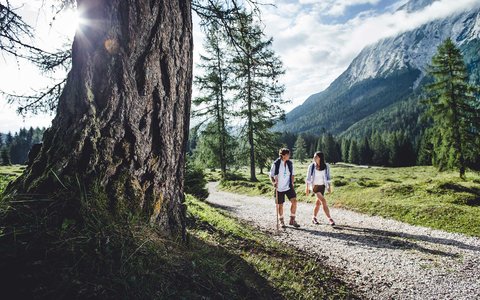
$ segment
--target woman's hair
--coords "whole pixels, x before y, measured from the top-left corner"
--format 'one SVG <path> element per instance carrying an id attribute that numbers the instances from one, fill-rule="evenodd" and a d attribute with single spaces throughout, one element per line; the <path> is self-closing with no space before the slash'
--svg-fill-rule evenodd
<path id="1" fill-rule="evenodd" d="M 325 156 L 323 152 L 317 151 L 314 155 L 313 160 L 317 169 L 320 170 L 325 170 L 326 168 Z M 316 164 L 315 157 L 319 157 L 320 159 L 320 164 L 319 166 Z"/>
<path id="2" fill-rule="evenodd" d="M 290 150 L 286 148 L 281 148 L 279 151 L 279 156 L 284 156 L 282 155 L 290 154 Z"/>

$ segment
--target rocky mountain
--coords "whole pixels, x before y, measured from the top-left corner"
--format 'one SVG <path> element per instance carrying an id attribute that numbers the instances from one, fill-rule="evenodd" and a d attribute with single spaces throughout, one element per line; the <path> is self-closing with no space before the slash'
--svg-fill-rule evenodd
<path id="1" fill-rule="evenodd" d="M 450 36 L 462 50 L 473 80 L 480 82 L 480 5 L 469 11 L 456 14 L 443 19 L 438 19 L 407 32 L 380 41 L 363 49 L 344 72 L 325 90 L 311 96 L 302 104 L 287 114 L 285 123 L 277 124 L 276 130 L 283 131 L 317 133 L 324 130 L 337 134 L 353 136 L 368 134 L 376 128 L 380 130 L 395 130 L 399 127 L 406 126 L 414 127 L 410 122 L 416 122 L 420 110 L 410 106 L 418 106 L 417 96 L 421 93 L 422 86 L 427 80 L 426 69 L 439 44 Z M 434 0 L 412 0 L 398 9 L 410 12 L 422 9 Z M 389 120 L 389 117 L 397 116 L 395 120 Z M 402 112 L 413 115 L 406 115 L 402 117 Z"/>

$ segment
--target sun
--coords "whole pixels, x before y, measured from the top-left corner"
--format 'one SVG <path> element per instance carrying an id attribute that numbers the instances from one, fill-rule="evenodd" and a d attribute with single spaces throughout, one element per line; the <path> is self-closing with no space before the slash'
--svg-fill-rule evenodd
<path id="1" fill-rule="evenodd" d="M 81 29 L 81 28 L 87 21 L 83 18 L 82 18 L 81 14 L 78 10 L 72 9 L 67 9 L 58 14 L 55 20 L 52 24 L 55 28 L 57 32 L 61 34 L 69 37 L 73 37 L 77 31 Z"/>

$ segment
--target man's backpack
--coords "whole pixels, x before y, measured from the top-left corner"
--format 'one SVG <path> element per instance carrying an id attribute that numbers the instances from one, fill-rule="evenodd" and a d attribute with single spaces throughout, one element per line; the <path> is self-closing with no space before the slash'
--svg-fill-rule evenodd
<path id="1" fill-rule="evenodd" d="M 279 172 L 281 162 L 282 162 L 281 158 L 279 158 L 274 161 L 275 168 L 274 172 L 274 176 L 277 176 Z M 293 174 L 293 163 L 289 160 L 287 160 L 287 166 L 289 170 L 290 174 L 290 186 L 291 184 L 291 177 Z"/>

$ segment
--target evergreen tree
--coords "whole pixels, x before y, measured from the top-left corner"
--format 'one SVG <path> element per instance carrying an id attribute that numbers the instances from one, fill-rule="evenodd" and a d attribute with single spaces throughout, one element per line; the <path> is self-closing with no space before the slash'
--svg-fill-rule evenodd
<path id="1" fill-rule="evenodd" d="M 419 143 L 417 154 L 417 165 L 432 165 L 432 158 L 433 146 L 431 142 L 431 138 L 429 135 L 429 133 L 427 129 L 422 135 L 422 136 Z"/>
<path id="2" fill-rule="evenodd" d="M 377 132 L 372 135 L 371 141 L 372 139 L 372 145 L 371 145 L 373 153 L 372 158 L 372 164 L 380 166 L 384 166 L 388 165 L 389 161 L 389 150 L 383 137 Z"/>
<path id="3" fill-rule="evenodd" d="M 278 157 L 278 151 L 282 146 L 279 140 L 279 133 L 272 134 L 269 132 L 264 131 L 262 132 L 257 132 L 256 136 L 260 142 L 256 142 L 255 152 L 256 164 L 260 170 L 260 174 L 264 174 L 263 170 L 268 168 L 270 165 L 272 160 Z"/>
<path id="4" fill-rule="evenodd" d="M 244 133 L 248 144 L 250 167 L 250 181 L 257 181 L 255 170 L 256 161 L 255 156 L 256 152 L 255 148 L 261 143 L 266 134 L 273 134 L 270 130 L 277 120 L 284 118 L 284 112 L 283 105 L 288 102 L 281 98 L 284 91 L 284 86 L 278 83 L 278 78 L 284 73 L 283 64 L 272 49 L 272 39 L 266 39 L 259 24 L 254 21 L 251 15 L 244 13 L 236 21 L 237 29 L 235 40 L 242 50 L 235 53 L 231 62 L 234 76 L 235 75 L 233 88 L 235 93 L 235 99 L 241 108 L 237 115 L 245 121 Z"/>
<path id="5" fill-rule="evenodd" d="M 335 146 L 336 150 L 336 159 L 335 157 L 333 161 L 332 159 L 332 163 L 336 164 L 337 162 L 341 162 L 342 160 L 341 149 L 341 145 L 338 140 L 337 142 L 336 140 L 336 148 Z"/>
<path id="6" fill-rule="evenodd" d="M 390 135 L 390 136 L 388 140 L 389 153 L 390 155 L 389 159 L 389 163 L 390 165 L 395 167 L 400 165 L 401 161 L 400 145 L 399 138 L 396 132 L 395 132 Z"/>
<path id="7" fill-rule="evenodd" d="M 194 99 L 193 103 L 196 107 L 192 116 L 203 118 L 212 122 L 210 128 L 203 133 L 205 135 L 211 134 L 211 138 L 204 137 L 210 142 L 203 144 L 203 146 L 210 145 L 216 150 L 210 154 L 216 156 L 221 170 L 222 177 L 225 179 L 228 159 L 232 152 L 229 141 L 231 138 L 227 129 L 227 122 L 232 113 L 228 108 L 231 106 L 231 102 L 227 98 L 229 72 L 227 54 L 228 45 L 224 42 L 226 39 L 216 22 L 204 27 L 206 34 L 204 48 L 207 55 L 201 55 L 199 67 L 203 72 L 201 76 L 197 76 L 194 82 L 201 92 L 202 96 Z"/>
<path id="8" fill-rule="evenodd" d="M 349 162 L 350 141 L 350 140 L 346 138 L 343 138 L 341 144 L 341 161 L 345 162 Z"/>
<path id="9" fill-rule="evenodd" d="M 349 161 L 349 162 L 354 164 L 358 164 L 360 159 L 359 156 L 359 151 L 358 146 L 356 140 L 352 140 L 350 143 L 349 154 L 348 153 Z"/>
<path id="10" fill-rule="evenodd" d="M 3 147 L 0 154 L 2 165 L 5 166 L 11 165 L 10 157 L 8 149 L 5 147 Z"/>
<path id="11" fill-rule="evenodd" d="M 316 146 L 316 150 L 314 151 L 324 151 L 325 147 L 324 142 L 324 135 L 322 134 L 317 140 Z M 313 154 L 312 155 L 313 157 Z"/>
<path id="12" fill-rule="evenodd" d="M 306 149 L 306 147 L 304 139 L 301 135 L 299 135 L 295 144 L 294 150 L 293 153 L 293 158 L 297 159 L 298 160 L 302 163 L 305 162 L 306 159 L 308 155 Z"/>
<path id="13" fill-rule="evenodd" d="M 400 159 L 398 163 L 398 166 L 405 167 L 409 166 L 413 166 L 416 164 L 417 156 L 410 138 L 405 134 L 403 134 L 400 139 L 399 142 L 399 155 Z"/>
<path id="14" fill-rule="evenodd" d="M 432 59 L 429 73 L 435 81 L 428 86 L 429 97 L 425 102 L 427 106 L 426 114 L 433 122 L 432 130 L 433 158 L 434 165 L 440 170 L 457 169 L 461 178 L 465 178 L 466 167 L 478 153 L 476 142 L 480 128 L 479 110 L 475 103 L 476 99 L 468 82 L 468 75 L 466 66 L 461 53 L 450 38 L 439 46 L 437 52 Z"/>
<path id="15" fill-rule="evenodd" d="M 360 164 L 368 165 L 372 163 L 372 157 L 373 155 L 368 138 L 366 136 L 363 141 L 360 144 L 359 148 L 359 152 Z"/>
<path id="16" fill-rule="evenodd" d="M 11 147 L 9 146 L 13 143 L 13 139 L 14 139 L 12 134 L 13 133 L 9 132 L 8 133 L 5 140 L 5 146 L 7 147 Z"/>
<path id="17" fill-rule="evenodd" d="M 337 148 L 335 140 L 332 134 L 331 135 L 330 133 L 323 136 L 323 147 L 324 145 L 323 151 L 325 155 L 327 161 L 335 163 L 339 161 L 339 156 L 337 152 Z"/>
<path id="18" fill-rule="evenodd" d="M 194 161 L 194 165 L 200 168 L 208 168 L 212 169 L 216 168 L 220 166 L 220 158 L 218 154 L 219 150 L 218 134 L 217 129 L 217 125 L 215 122 L 211 122 L 206 125 L 206 127 L 199 135 L 196 148 L 193 157 Z"/>

